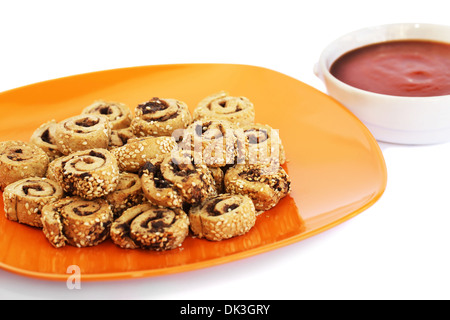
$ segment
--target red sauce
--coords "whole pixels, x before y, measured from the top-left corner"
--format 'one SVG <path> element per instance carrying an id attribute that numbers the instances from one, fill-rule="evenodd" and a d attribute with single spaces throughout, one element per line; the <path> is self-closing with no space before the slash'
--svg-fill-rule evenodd
<path id="1" fill-rule="evenodd" d="M 450 95 L 450 44 L 437 42 L 417 40 L 406 40 L 404 41 L 392 41 L 375 44 L 356 49 L 345 54 L 336 60 L 330 70 L 331 74 L 343 82 L 360 89 L 377 93 L 399 96 L 418 96 L 422 97 L 431 96 Z"/>

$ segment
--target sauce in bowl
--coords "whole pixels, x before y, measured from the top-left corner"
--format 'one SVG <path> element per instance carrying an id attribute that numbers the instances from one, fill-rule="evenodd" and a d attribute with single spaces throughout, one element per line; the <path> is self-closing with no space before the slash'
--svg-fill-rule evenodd
<path id="1" fill-rule="evenodd" d="M 401 40 L 378 43 L 355 49 L 344 54 L 333 63 L 330 69 L 332 75 L 343 82 L 354 87 L 364 90 L 377 93 L 398 96 L 424 97 L 450 95 L 450 44 L 441 42 L 418 40 Z"/>

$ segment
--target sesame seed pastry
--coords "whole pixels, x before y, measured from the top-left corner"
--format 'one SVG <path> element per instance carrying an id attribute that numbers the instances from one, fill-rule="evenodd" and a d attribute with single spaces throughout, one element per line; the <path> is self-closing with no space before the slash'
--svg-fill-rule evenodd
<path id="1" fill-rule="evenodd" d="M 142 177 L 141 178 L 143 192 L 147 200 L 154 205 L 171 208 L 183 208 L 184 200 L 177 188 L 170 181 L 166 180 L 162 174 L 160 164 L 161 166 L 161 161 L 156 161 L 152 162 L 147 162 L 138 174 Z"/>
<path id="2" fill-rule="evenodd" d="M 110 101 L 98 100 L 83 110 L 81 114 L 88 114 L 101 115 L 105 116 L 108 120 L 111 128 L 111 130 L 116 130 L 126 128 L 130 126 L 132 119 L 132 115 L 130 110 L 128 106 L 122 103 Z"/>
<path id="3" fill-rule="evenodd" d="M 106 199 L 111 206 L 115 218 L 119 217 L 125 210 L 129 208 L 142 203 L 145 199 L 142 189 L 141 181 L 138 175 L 133 173 L 121 172 L 116 190 L 106 196 Z"/>
<path id="4" fill-rule="evenodd" d="M 129 249 L 136 249 L 140 248 L 157 251 L 171 250 L 180 247 L 188 235 L 189 231 L 189 220 L 187 215 L 182 209 L 176 209 L 162 208 L 149 204 L 141 204 L 125 211 L 122 216 L 113 222 L 111 229 L 111 238 L 116 245 L 122 248 Z"/>
<path id="5" fill-rule="evenodd" d="M 241 194 L 248 195 L 252 200 L 257 211 L 265 211 L 272 208 L 284 197 L 290 192 L 290 186 L 291 182 L 289 177 L 285 171 L 281 166 L 269 166 L 260 164 L 258 165 L 237 165 L 228 169 L 225 175 L 224 181 L 226 192 L 236 194 Z"/>
<path id="6" fill-rule="evenodd" d="M 174 138 L 167 136 L 162 136 L 160 137 L 153 137 L 137 138 L 129 140 L 124 146 L 112 149 L 111 152 L 116 158 L 118 162 L 120 170 L 128 172 L 137 173 L 146 163 L 152 159 L 162 159 L 167 154 L 171 153 L 178 146 Z"/>
<path id="7" fill-rule="evenodd" d="M 55 182 L 45 178 L 33 177 L 14 182 L 6 187 L 3 194 L 4 204 L 4 208 L 6 216 L 9 220 L 40 228 L 42 227 L 41 216 L 41 212 L 44 205 L 54 202 L 63 197 L 63 189 Z"/>
<path id="8" fill-rule="evenodd" d="M 44 177 L 46 173 L 49 163 L 49 159 L 45 151 L 33 144 L 20 141 L 5 141 L 0 143 L 0 191 L 4 190 L 6 186 L 14 182 L 25 178 L 34 177 Z"/>
<path id="9" fill-rule="evenodd" d="M 78 247 L 89 247 L 98 245 L 108 238 L 113 218 L 113 214 L 107 201 L 103 199 L 87 200 L 76 197 L 66 197 L 43 207 L 41 221 L 42 219 L 43 231 L 44 235 L 55 248 L 59 248 L 63 247 L 67 244 Z"/>
<path id="10" fill-rule="evenodd" d="M 59 123 L 58 124 L 55 131 L 55 142 L 60 152 L 66 155 L 79 151 L 97 148 L 108 148 L 110 139 L 111 131 L 108 119 L 102 115 L 88 114 L 90 115 L 80 115 L 66 119 Z"/>
<path id="11" fill-rule="evenodd" d="M 219 241 L 242 235 L 248 232 L 255 225 L 256 219 L 256 211 L 252 201 L 247 195 L 233 194 L 223 194 L 210 198 L 200 205 L 191 208 L 189 212 L 190 226 L 193 233 L 198 237 L 213 241 Z"/>
<path id="12" fill-rule="evenodd" d="M 191 123 L 192 119 L 188 106 L 184 102 L 174 99 L 162 99 L 155 97 L 148 101 L 138 105 L 135 110 L 135 117 L 132 122 L 131 126 L 136 136 L 140 137 L 149 136 L 170 136 L 174 130 L 187 128 L 186 127 Z"/>
<path id="13" fill-rule="evenodd" d="M 136 138 L 131 128 L 124 128 L 122 129 L 112 130 L 111 133 L 108 150 L 109 149 L 110 150 L 114 148 L 121 147 L 128 143 L 129 140 Z"/>
<path id="14" fill-rule="evenodd" d="M 247 124 L 234 131 L 237 137 L 237 164 L 284 164 L 286 161 L 285 151 L 277 130 L 274 129 L 267 125 L 259 124 Z"/>
<path id="15" fill-rule="evenodd" d="M 236 141 L 237 139 L 234 133 L 234 127 L 228 120 L 197 120 L 188 127 L 185 131 L 181 142 L 179 142 L 179 147 L 185 150 L 191 150 L 194 154 L 196 162 L 201 162 L 211 167 L 222 167 L 228 164 L 234 164 L 236 159 Z"/>
<path id="16" fill-rule="evenodd" d="M 193 113 L 193 119 L 194 121 L 206 119 L 211 119 L 228 120 L 238 126 L 249 123 L 253 123 L 255 120 L 255 109 L 253 103 L 247 98 L 242 96 L 238 97 L 230 96 L 225 90 L 209 96 L 199 102 Z"/>
<path id="17" fill-rule="evenodd" d="M 31 137 L 30 142 L 35 145 L 39 147 L 46 152 L 48 156 L 50 161 L 62 156 L 62 154 L 59 150 L 55 142 L 55 131 L 57 124 L 56 120 L 53 120 L 46 123 L 42 124 L 39 128 L 35 130 Z"/>
<path id="18" fill-rule="evenodd" d="M 81 197 L 85 199 L 93 199 L 105 196 L 112 192 L 116 189 L 119 182 L 119 170 L 117 162 L 114 156 L 106 149 L 94 149 L 90 150 L 80 151 L 57 160 L 55 167 L 51 166 L 53 171 L 52 175 L 57 182 L 61 185 L 63 189 L 67 194 Z"/>
<path id="19" fill-rule="evenodd" d="M 163 178 L 172 183 L 174 187 L 179 193 L 185 203 L 192 205 L 200 203 L 209 197 L 217 194 L 217 192 L 214 179 L 207 165 L 195 163 L 192 153 L 184 151 L 177 151 L 166 157 L 161 163 L 160 168 Z"/>

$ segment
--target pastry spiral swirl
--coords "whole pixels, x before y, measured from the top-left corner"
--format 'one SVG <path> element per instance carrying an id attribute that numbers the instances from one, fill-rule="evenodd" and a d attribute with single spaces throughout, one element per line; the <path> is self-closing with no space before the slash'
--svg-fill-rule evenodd
<path id="1" fill-rule="evenodd" d="M 189 216 L 192 232 L 197 236 L 201 238 L 205 238 L 212 241 L 219 241 L 242 235 L 246 233 L 255 225 L 256 219 L 256 213 L 254 205 L 251 199 L 247 195 L 233 194 L 223 194 L 210 198 L 200 205 L 190 209 Z"/>
<path id="2" fill-rule="evenodd" d="M 193 113 L 193 120 L 195 121 L 205 119 L 212 119 L 227 120 L 238 126 L 245 124 L 255 122 L 255 109 L 253 104 L 247 97 L 237 97 L 231 96 L 225 91 L 220 92 L 209 96 L 199 102 Z"/>
<path id="3" fill-rule="evenodd" d="M 108 119 L 104 115 L 88 114 L 80 115 L 64 120 L 57 125 L 55 132 L 55 142 L 60 152 L 66 155 L 79 151 L 97 148 L 107 149 L 110 141 L 111 130 Z"/>
<path id="4" fill-rule="evenodd" d="M 42 214 L 43 233 L 48 240 L 55 248 L 59 248 L 63 247 L 67 244 L 78 247 L 89 247 L 98 245 L 108 238 L 113 218 L 113 214 L 107 201 L 103 199 L 98 199 L 90 201 L 82 199 L 78 197 L 66 197 L 43 207 Z"/>
<path id="5" fill-rule="evenodd" d="M 112 224 L 111 231 L 111 238 L 116 245 L 122 248 L 131 249 L 136 249 L 140 248 L 157 251 L 172 250 L 182 245 L 189 232 L 189 220 L 187 215 L 183 210 L 179 209 L 160 208 L 149 204 L 143 204 L 131 208 L 127 210 Z"/>
<path id="6" fill-rule="evenodd" d="M 45 178 L 33 177 L 14 182 L 6 187 L 3 196 L 6 216 L 9 220 L 40 228 L 42 227 L 41 216 L 42 207 L 49 203 L 55 202 L 63 197 L 63 189 L 55 182 Z"/>
<path id="7" fill-rule="evenodd" d="M 139 173 L 141 177 L 142 186 L 143 192 L 147 200 L 154 205 L 171 208 L 182 208 L 183 206 L 184 200 L 176 187 L 170 181 L 166 180 L 161 171 L 161 161 L 149 162 L 146 163 Z"/>
<path id="8" fill-rule="evenodd" d="M 51 165 L 52 171 L 52 177 L 59 183 L 67 194 L 81 197 L 88 200 L 98 198 L 106 195 L 112 192 L 116 189 L 119 182 L 119 168 L 116 160 L 107 149 L 94 149 L 90 150 L 80 151 L 57 160 Z"/>
<path id="9" fill-rule="evenodd" d="M 82 114 L 104 115 L 108 119 L 110 126 L 111 130 L 116 130 L 126 128 L 130 126 L 132 119 L 131 112 L 127 105 L 118 102 L 99 100 L 82 110 Z"/>
<path id="10" fill-rule="evenodd" d="M 203 163 L 211 167 L 222 167 L 228 164 L 234 164 L 236 159 L 237 139 L 234 131 L 234 127 L 229 121 L 223 120 L 198 120 L 193 123 L 186 129 L 182 140 L 179 144 L 180 149 L 193 151 L 196 163 Z"/>
<path id="11" fill-rule="evenodd" d="M 291 182 L 289 177 L 285 171 L 281 166 L 274 168 L 274 166 L 260 165 L 236 165 L 236 166 L 229 168 L 225 175 L 224 182 L 226 192 L 236 194 L 244 194 L 249 196 L 252 200 L 257 211 L 265 211 L 272 208 L 284 197 L 289 194 Z"/>
<path id="12" fill-rule="evenodd" d="M 0 143 L 0 191 L 3 191 L 7 185 L 22 179 L 32 177 L 44 177 L 46 173 L 49 163 L 49 159 L 46 153 L 41 149 L 33 144 L 20 141 L 6 141 Z"/>
<path id="13" fill-rule="evenodd" d="M 274 129 L 267 125 L 259 124 L 247 124 L 234 131 L 237 137 L 237 163 L 240 164 L 267 164 L 265 165 L 273 164 L 277 166 L 284 164 L 286 160 L 284 148 L 277 130 Z"/>
<path id="14" fill-rule="evenodd" d="M 145 198 L 142 190 L 142 186 L 141 181 L 138 175 L 131 173 L 124 172 L 120 173 L 119 182 L 115 190 L 111 193 L 106 196 L 106 200 L 110 203 L 115 218 L 119 217 L 123 212 L 129 208 L 142 203 Z"/>
<path id="15" fill-rule="evenodd" d="M 191 122 L 192 118 L 187 105 L 183 102 L 175 99 L 161 99 L 156 97 L 137 106 L 135 110 L 135 118 L 132 122 L 131 127 L 134 133 L 137 137 L 152 136 L 170 136 L 174 130 L 186 128 Z"/>
<path id="16" fill-rule="evenodd" d="M 191 152 L 177 151 L 166 157 L 162 162 L 160 166 L 161 173 L 165 180 L 169 181 L 176 189 L 183 199 L 185 203 L 193 205 L 200 203 L 209 197 L 217 194 L 217 190 L 215 185 L 215 181 L 210 171 L 206 165 L 195 163 Z"/>
<path id="17" fill-rule="evenodd" d="M 39 147 L 46 152 L 48 156 L 50 161 L 52 161 L 57 158 L 62 156 L 62 154 L 59 150 L 55 142 L 56 141 L 55 136 L 55 132 L 57 124 L 56 120 L 53 120 L 46 123 L 42 124 L 39 128 L 35 130 L 31 137 L 30 142 L 35 145 Z"/>

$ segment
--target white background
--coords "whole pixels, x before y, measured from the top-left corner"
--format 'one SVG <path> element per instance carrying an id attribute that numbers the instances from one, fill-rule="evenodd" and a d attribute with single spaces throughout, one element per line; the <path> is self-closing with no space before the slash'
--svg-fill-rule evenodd
<path id="1" fill-rule="evenodd" d="M 81 73 L 114 68 L 144 65 L 199 62 L 235 63 L 262 66 L 284 73 L 323 91 L 322 83 L 312 74 L 313 66 L 325 46 L 340 35 L 363 27 L 396 22 L 420 22 L 448 24 L 450 18 L 444 0 L 410 1 L 345 1 L 264 1 L 200 1 L 196 0 L 184 1 L 22 1 L 1 1 L 0 8 L 0 91 L 40 81 Z M 381 144 L 388 169 L 388 186 L 382 198 L 373 206 L 354 218 L 326 232 L 295 244 L 250 258 L 206 269 L 161 277 L 122 281 L 82 283 L 80 290 L 69 290 L 64 282 L 50 282 L 27 278 L 0 270 L 0 298 L 5 299 L 446 299 L 450 298 L 450 166 L 450 144 L 413 147 Z"/>

